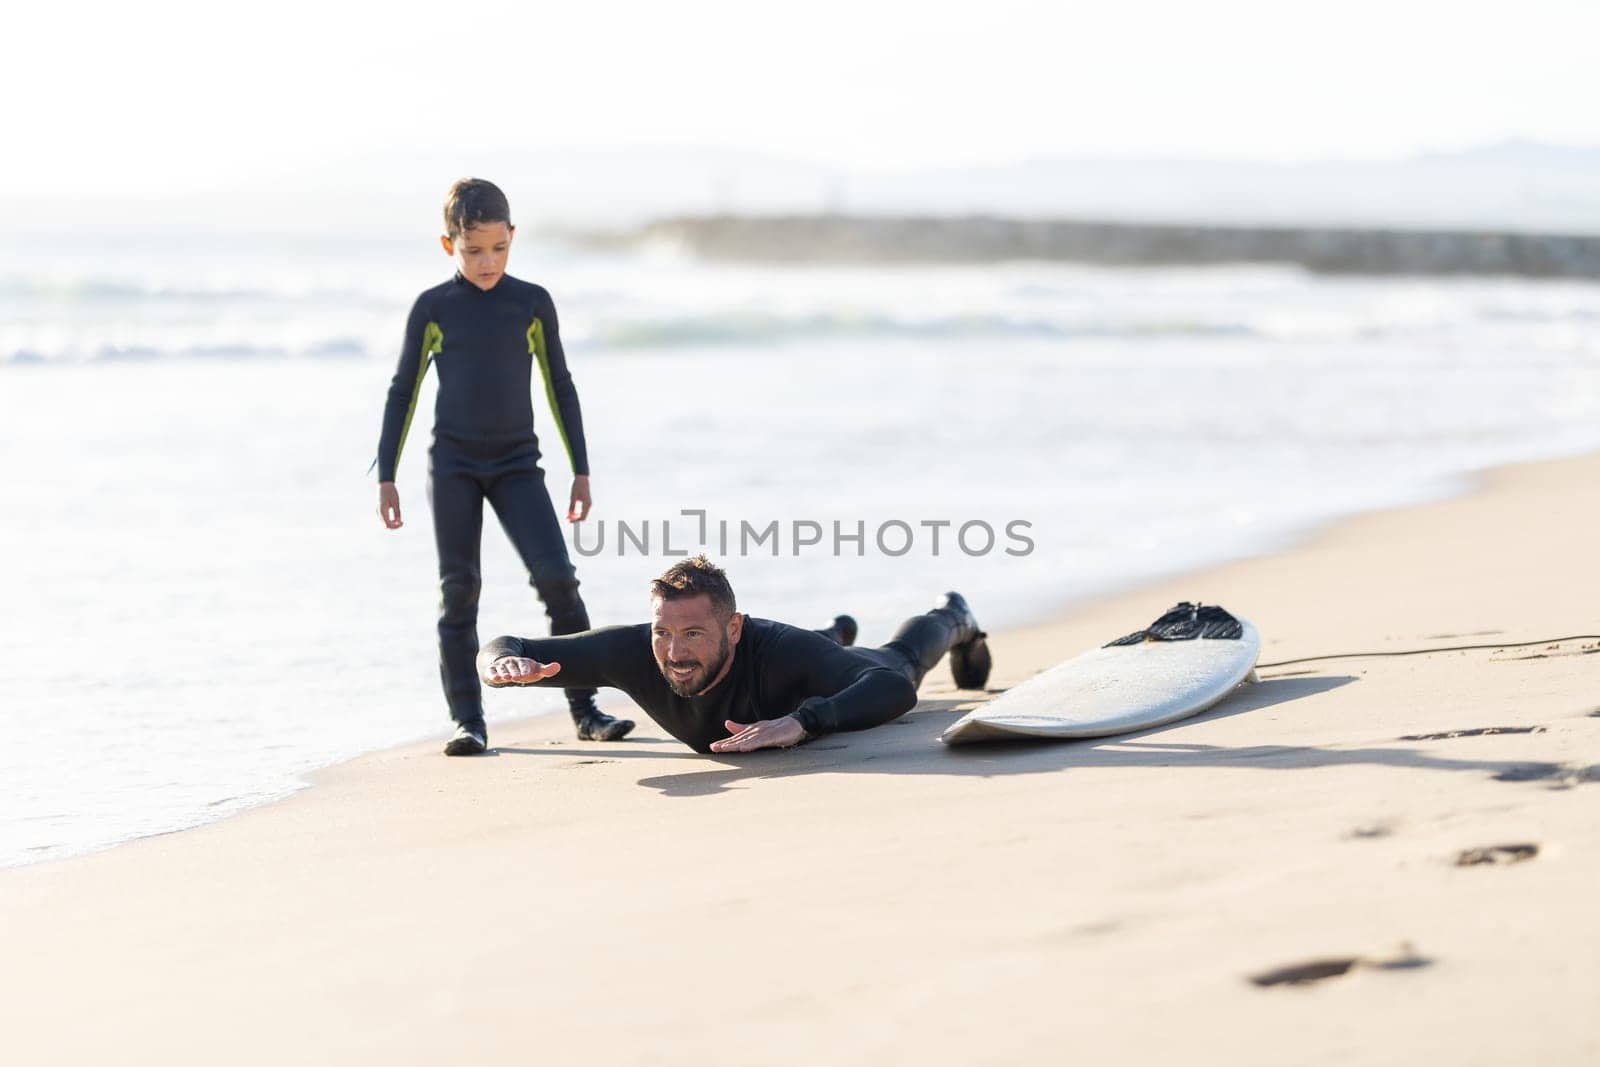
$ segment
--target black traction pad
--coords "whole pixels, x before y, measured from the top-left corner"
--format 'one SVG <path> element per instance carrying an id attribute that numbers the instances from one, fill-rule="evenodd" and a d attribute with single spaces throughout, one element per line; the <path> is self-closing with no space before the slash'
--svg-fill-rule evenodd
<path id="1" fill-rule="evenodd" d="M 1147 641 L 1181 641 L 1198 639 L 1237 640 L 1242 637 L 1243 629 L 1240 621 L 1219 606 L 1192 603 L 1185 601 L 1173 607 L 1145 629 L 1132 633 L 1108 643 L 1105 647 L 1111 647 L 1138 644 Z"/>

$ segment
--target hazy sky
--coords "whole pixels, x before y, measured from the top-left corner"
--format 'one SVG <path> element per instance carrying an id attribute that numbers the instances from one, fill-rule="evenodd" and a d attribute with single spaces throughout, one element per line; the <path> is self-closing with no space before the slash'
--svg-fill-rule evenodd
<path id="1" fill-rule="evenodd" d="M 758 150 L 846 168 L 891 169 L 1008 161 L 1041 154 L 1140 153 L 1267 159 L 1386 157 L 1520 136 L 1568 144 L 1600 144 L 1600 1 L 1526 0 L 1519 2 L 1191 2 L 891 4 L 865 0 L 794 3 L 437 2 L 429 5 L 268 2 L 244 5 L 155 1 L 136 4 L 33 3 L 6 16 L 7 57 L 0 70 L 7 166 L 0 170 L 0 195 L 50 188 L 86 194 L 195 187 L 405 146 L 619 147 L 672 144 Z"/>

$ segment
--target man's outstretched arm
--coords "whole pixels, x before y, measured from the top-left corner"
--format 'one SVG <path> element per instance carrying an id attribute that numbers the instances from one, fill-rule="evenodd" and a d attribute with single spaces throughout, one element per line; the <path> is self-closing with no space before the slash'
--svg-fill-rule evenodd
<path id="1" fill-rule="evenodd" d="M 481 681 L 492 687 L 528 685 L 569 688 L 617 687 L 627 690 L 638 671 L 655 669 L 649 648 L 648 625 L 608 627 L 570 635 L 545 638 L 498 637 L 483 646 L 476 661 Z"/>
<path id="2" fill-rule="evenodd" d="M 725 723 L 731 736 L 711 744 L 713 752 L 741 752 L 772 747 L 788 747 L 823 734 L 866 729 L 891 721 L 916 707 L 917 690 L 908 678 L 889 668 L 863 665 L 861 659 L 811 631 L 789 630 L 770 661 L 787 676 L 769 680 L 777 688 L 809 694 L 790 715 L 749 724 Z"/>
<path id="3" fill-rule="evenodd" d="M 764 748 L 791 747 L 804 741 L 830 732 L 867 729 L 890 721 L 915 707 L 918 695 L 909 680 L 887 668 L 872 668 L 831 697 L 815 696 L 807 699 L 789 716 L 747 724 L 728 721 L 723 724 L 731 735 L 710 745 L 712 752 L 746 752 Z"/>
<path id="4" fill-rule="evenodd" d="M 906 677 L 888 668 L 873 668 L 862 673 L 855 681 L 831 696 L 815 696 L 804 701 L 793 715 L 805 729 L 808 737 L 839 731 L 863 730 L 889 722 L 913 709 L 918 701 L 916 689 Z"/>

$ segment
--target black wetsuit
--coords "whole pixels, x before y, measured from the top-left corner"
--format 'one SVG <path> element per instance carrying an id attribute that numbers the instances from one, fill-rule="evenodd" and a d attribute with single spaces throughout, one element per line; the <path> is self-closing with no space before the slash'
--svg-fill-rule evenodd
<path id="1" fill-rule="evenodd" d="M 439 378 L 429 470 L 429 488 L 439 560 L 442 598 L 438 627 L 443 685 L 453 720 L 482 728 L 481 688 L 475 669 L 477 608 L 481 581 L 479 561 L 484 499 L 490 502 L 527 569 L 556 635 L 585 631 L 591 626 L 539 462 L 531 399 L 532 369 L 537 364 L 574 475 L 589 474 L 578 396 L 566 364 L 553 303 L 546 289 L 505 275 L 487 292 L 459 275 L 419 295 L 410 314 L 398 367 L 388 392 L 377 459 L 379 481 L 392 481 L 429 364 L 437 364 Z M 566 686 L 575 717 L 592 705 L 593 688 Z"/>
<path id="2" fill-rule="evenodd" d="M 877 649 L 842 648 L 824 634 L 764 619 L 747 618 L 728 673 L 707 692 L 688 698 L 672 692 L 652 656 L 650 624 L 608 627 L 574 635 L 546 638 L 499 637 L 485 645 L 480 659 L 485 665 L 505 655 L 561 664 L 557 676 L 528 685 L 612 686 L 622 690 L 671 735 L 698 751 L 709 752 L 711 743 L 730 736 L 723 722 L 750 723 L 794 714 L 811 738 L 835 731 L 866 729 L 894 719 L 915 707 L 920 679 L 962 634 L 948 613 L 936 609 L 905 622 L 887 645 Z"/>

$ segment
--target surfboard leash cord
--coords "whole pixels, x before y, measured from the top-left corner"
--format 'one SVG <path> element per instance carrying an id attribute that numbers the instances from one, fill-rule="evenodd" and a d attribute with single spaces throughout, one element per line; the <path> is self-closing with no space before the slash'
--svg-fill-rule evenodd
<path id="1" fill-rule="evenodd" d="M 1554 645 L 1583 640 L 1600 640 L 1600 634 L 1584 634 L 1520 642 L 1506 642 L 1464 645 L 1419 649 L 1343 653 L 1304 657 L 1268 663 L 1257 663 L 1256 670 L 1262 670 L 1291 665 L 1341 659 L 1410 656 L 1445 652 L 1518 648 L 1542 645 Z"/>

